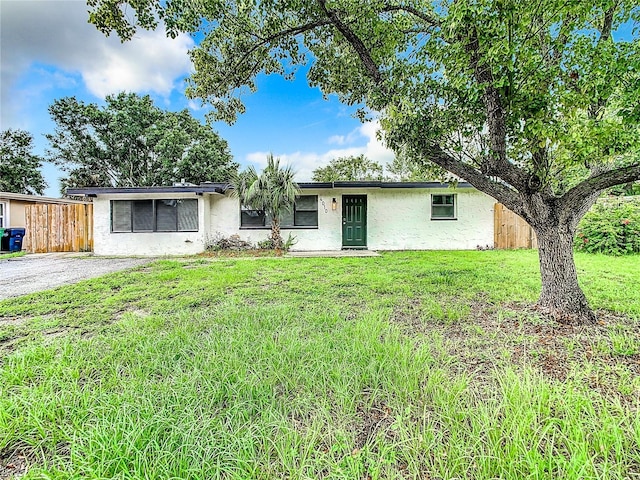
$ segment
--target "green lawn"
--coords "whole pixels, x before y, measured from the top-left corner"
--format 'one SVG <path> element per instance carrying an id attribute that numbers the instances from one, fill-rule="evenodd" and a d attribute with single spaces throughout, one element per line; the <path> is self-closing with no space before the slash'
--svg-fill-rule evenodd
<path id="1" fill-rule="evenodd" d="M 540 288 L 536 252 L 399 252 L 371 258 L 163 260 L 130 272 L 114 274 L 51 291 L 0 302 L 0 479 L 18 473 L 22 478 L 381 479 L 591 479 L 634 479 L 640 476 L 640 257 L 576 256 L 583 288 L 601 320 L 599 326 L 582 328 L 552 323 L 531 308 Z"/>

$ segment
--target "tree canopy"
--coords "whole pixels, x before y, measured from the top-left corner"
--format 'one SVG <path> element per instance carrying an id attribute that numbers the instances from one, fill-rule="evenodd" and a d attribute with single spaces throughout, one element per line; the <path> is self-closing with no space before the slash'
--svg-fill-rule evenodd
<path id="1" fill-rule="evenodd" d="M 237 170 L 238 164 L 234 162 L 226 141 L 209 127 L 200 123 L 185 110 L 178 112 L 165 111 L 155 106 L 149 96 L 140 96 L 134 93 L 122 93 L 106 97 L 106 105 L 102 107 L 92 103 L 86 104 L 73 97 L 68 97 L 57 100 L 50 106 L 49 112 L 56 125 L 55 133 L 46 135 L 50 143 L 46 158 L 58 164 L 68 175 L 62 181 L 63 187 L 110 186 L 115 187 L 169 185 L 183 180 L 198 184 L 205 181 L 228 181 Z"/>
<path id="2" fill-rule="evenodd" d="M 366 180 L 375 181 L 379 181 L 383 179 L 384 170 L 382 165 L 369 159 L 362 154 L 357 156 L 351 156 L 341 157 L 331 160 L 327 166 L 323 167 L 319 167 L 313 171 L 312 180 L 318 182 L 353 181 L 362 181 Z"/>
<path id="3" fill-rule="evenodd" d="M 424 182 L 438 180 L 444 182 L 451 180 L 441 169 L 434 169 L 431 165 L 420 162 L 408 157 L 401 153 L 394 157 L 393 161 L 387 166 L 388 177 L 394 181 L 407 182 Z"/>
<path id="4" fill-rule="evenodd" d="M 89 0 L 91 21 L 105 34 L 114 30 L 124 39 L 131 38 L 138 27 L 156 28 L 161 18 L 170 36 L 183 32 L 201 33 L 203 38 L 190 54 L 195 67 L 187 93 L 214 106 L 216 117 L 232 121 L 244 110 L 242 95 L 256 90 L 258 73 L 294 75 L 299 66 L 308 66 L 308 83 L 340 97 L 346 104 L 362 104 L 361 116 L 378 115 L 387 144 L 395 151 L 453 173 L 499 201 L 528 221 L 538 234 L 542 284 L 538 307 L 559 317 L 568 314 L 589 322 L 595 319 L 579 286 L 571 246 L 578 222 L 605 188 L 640 179 L 640 71 L 639 38 L 629 28 L 640 16 L 637 0 L 596 0 L 591 2 L 556 0 L 377 0 L 354 2 L 349 0 L 233 1 L 192 2 L 183 0 Z"/>
<path id="5" fill-rule="evenodd" d="M 28 131 L 7 129 L 0 134 L 0 191 L 16 193 L 42 195 L 47 185 L 41 172 L 42 164 L 41 158 L 33 153 L 33 137 Z"/>

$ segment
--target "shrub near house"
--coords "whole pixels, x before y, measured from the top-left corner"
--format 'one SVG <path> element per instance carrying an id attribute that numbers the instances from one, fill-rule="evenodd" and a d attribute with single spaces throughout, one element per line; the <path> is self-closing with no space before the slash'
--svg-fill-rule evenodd
<path id="1" fill-rule="evenodd" d="M 585 216 L 580 223 L 575 240 L 575 246 L 577 250 L 589 253 L 600 253 L 618 255 L 640 253 L 640 197 L 618 197 L 604 199 L 597 203 Z"/>

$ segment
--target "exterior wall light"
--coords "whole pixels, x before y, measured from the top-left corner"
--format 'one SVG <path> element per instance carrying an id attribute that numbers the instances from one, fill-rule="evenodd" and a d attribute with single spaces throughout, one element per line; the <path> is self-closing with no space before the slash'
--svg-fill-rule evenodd
<path id="1" fill-rule="evenodd" d="M 335 197 L 333 197 L 332 200 L 331 207 L 333 211 L 336 211 L 337 209 L 337 201 Z"/>

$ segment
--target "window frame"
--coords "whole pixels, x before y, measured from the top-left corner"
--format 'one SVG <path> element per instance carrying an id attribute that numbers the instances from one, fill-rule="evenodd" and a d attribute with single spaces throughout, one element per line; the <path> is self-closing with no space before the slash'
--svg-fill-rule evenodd
<path id="1" fill-rule="evenodd" d="M 289 230 L 294 229 L 318 229 L 318 216 L 319 208 L 318 210 L 319 196 L 316 194 L 311 194 L 307 195 L 303 194 L 296 197 L 296 198 L 303 197 L 315 197 L 315 208 L 296 208 L 296 203 L 294 203 L 293 214 L 294 223 L 291 225 L 280 224 L 280 228 Z M 271 229 L 271 224 L 267 222 L 267 216 L 263 211 L 254 209 L 246 208 L 240 203 L 240 230 L 250 230 Z M 315 225 L 303 225 L 297 224 L 297 212 L 315 212 Z M 250 212 L 256 212 L 257 216 L 262 218 L 262 225 L 247 225 L 243 224 L 243 214 Z"/>
<path id="2" fill-rule="evenodd" d="M 198 232 L 200 228 L 199 221 L 200 214 L 199 211 L 199 203 L 198 199 L 188 198 L 159 198 L 157 199 L 134 199 L 110 200 L 110 233 L 187 233 Z M 169 202 L 176 201 L 175 222 L 175 230 L 158 230 L 158 210 L 157 206 L 158 202 Z M 195 229 L 180 229 L 179 206 L 180 202 L 188 202 L 195 203 L 195 214 L 196 220 Z M 135 222 L 136 211 L 135 207 L 136 202 L 141 204 L 151 202 L 151 229 L 142 229 L 136 228 L 136 220 Z M 129 203 L 129 215 L 128 228 L 118 229 L 114 229 L 114 225 L 115 211 L 114 206 L 118 203 Z M 142 221 L 144 224 L 144 219 L 139 219 L 138 225 Z"/>
<path id="3" fill-rule="evenodd" d="M 432 193 L 430 197 L 430 219 L 433 221 L 449 221 L 458 219 L 457 214 L 457 194 Z M 434 207 L 438 208 L 452 206 L 453 212 L 451 216 L 442 216 L 434 215 Z M 443 203 L 435 203 L 435 197 L 443 197 Z M 446 203 L 446 197 L 451 197 L 452 203 L 450 204 Z"/>
<path id="4" fill-rule="evenodd" d="M 8 228 L 8 203 L 6 202 L 0 202 L 0 228 Z"/>

